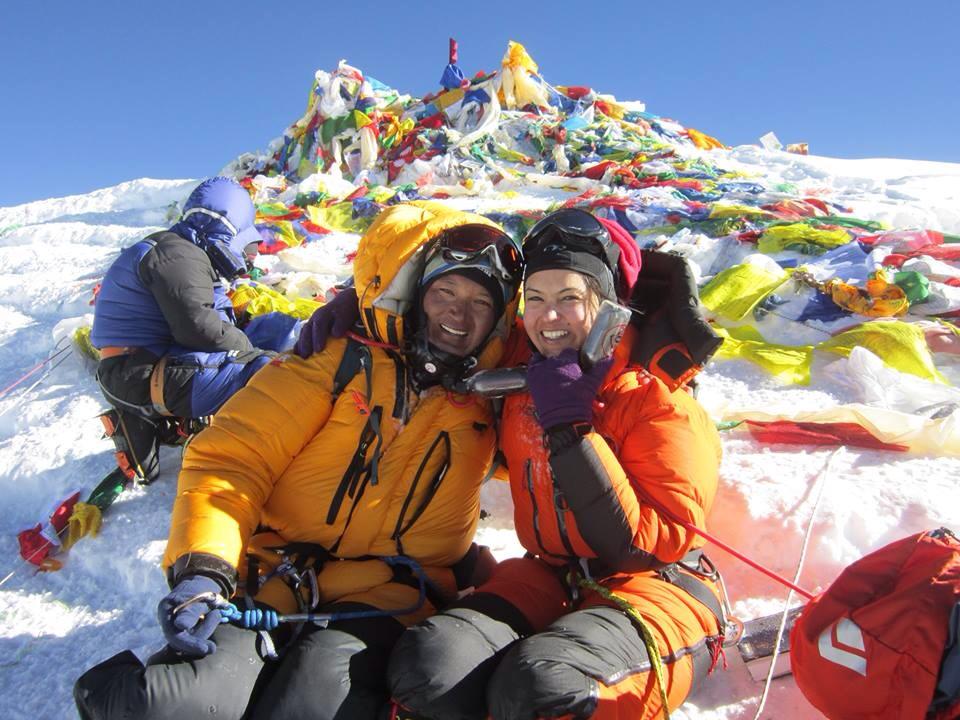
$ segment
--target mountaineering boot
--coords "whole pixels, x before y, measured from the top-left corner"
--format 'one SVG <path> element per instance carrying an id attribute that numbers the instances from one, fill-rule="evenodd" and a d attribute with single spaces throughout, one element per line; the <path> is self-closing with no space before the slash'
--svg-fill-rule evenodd
<path id="1" fill-rule="evenodd" d="M 157 478 L 159 470 L 157 427 L 150 421 L 145 418 L 111 409 L 100 416 L 105 432 L 105 436 L 112 439 L 116 448 L 115 456 L 119 467 L 129 479 L 139 478 L 140 482 L 148 484 Z"/>

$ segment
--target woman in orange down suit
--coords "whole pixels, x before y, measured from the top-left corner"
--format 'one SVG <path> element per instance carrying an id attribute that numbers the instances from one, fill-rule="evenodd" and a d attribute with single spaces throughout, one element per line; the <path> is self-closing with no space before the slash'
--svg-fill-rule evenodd
<path id="1" fill-rule="evenodd" d="M 645 368 L 642 357 L 652 342 L 650 317 L 629 325 L 611 356 L 584 370 L 577 358 L 603 299 L 628 301 L 639 270 L 641 253 L 622 227 L 578 209 L 550 214 L 525 237 L 524 328 L 529 341 L 512 360 L 526 363 L 528 391 L 505 398 L 499 432 L 515 508 L 515 526 L 527 556 L 501 562 L 487 582 L 437 615 L 404 631 L 393 651 L 387 676 L 396 703 L 418 717 L 517 720 L 535 718 L 655 718 L 680 705 L 716 662 L 721 647 L 724 622 L 715 573 L 698 548 L 704 543 L 688 526 L 703 528 L 717 489 L 720 443 L 714 424 L 681 382 L 667 383 Z M 658 356 L 660 368 L 691 363 L 679 347 L 671 346 Z M 680 315 L 698 306 L 692 295 L 667 312 Z M 643 253 L 644 263 L 664 255 Z"/>

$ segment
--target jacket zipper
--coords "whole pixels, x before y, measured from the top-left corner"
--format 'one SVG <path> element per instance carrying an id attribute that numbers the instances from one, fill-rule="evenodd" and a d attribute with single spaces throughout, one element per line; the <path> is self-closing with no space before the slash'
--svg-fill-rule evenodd
<path id="1" fill-rule="evenodd" d="M 402 537 L 423 513 L 442 483 L 449 468 L 450 449 L 449 432 L 443 431 L 438 434 L 428 450 L 420 464 L 403 504 L 393 533 L 391 537 L 396 541 L 399 554 L 403 554 L 402 545 Z M 446 449 L 446 457 L 409 521 L 404 525 L 404 520 L 426 466 L 440 442 L 444 442 Z"/>
<path id="2" fill-rule="evenodd" d="M 553 483 L 553 491 L 554 509 L 558 528 L 562 543 L 569 556 L 574 557 L 578 557 L 573 548 L 568 535 L 566 520 L 565 516 L 567 511 L 565 507 L 562 506 L 566 504 L 565 499 L 557 485 Z"/>
<path id="3" fill-rule="evenodd" d="M 532 510 L 532 520 L 535 537 L 538 546 L 543 553 L 549 554 L 544 545 L 542 539 L 539 522 L 539 511 L 537 501 L 534 492 L 532 473 L 532 461 L 528 458 L 526 461 L 524 470 L 527 488 L 530 499 Z"/>

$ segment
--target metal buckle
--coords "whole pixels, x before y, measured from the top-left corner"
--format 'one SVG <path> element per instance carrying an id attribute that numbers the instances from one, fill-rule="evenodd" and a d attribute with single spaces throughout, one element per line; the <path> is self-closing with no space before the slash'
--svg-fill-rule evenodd
<path id="1" fill-rule="evenodd" d="M 206 591 L 193 596 L 175 607 L 172 612 L 174 616 L 191 605 L 200 602 L 211 603 L 216 608 L 224 607 L 228 602 L 220 595 L 210 591 Z"/>
<path id="2" fill-rule="evenodd" d="M 682 558 L 675 563 L 677 565 L 698 577 L 716 582 L 720 576 L 719 571 L 706 554 L 701 551 L 695 551 L 699 553 L 696 566 L 689 564 Z"/>

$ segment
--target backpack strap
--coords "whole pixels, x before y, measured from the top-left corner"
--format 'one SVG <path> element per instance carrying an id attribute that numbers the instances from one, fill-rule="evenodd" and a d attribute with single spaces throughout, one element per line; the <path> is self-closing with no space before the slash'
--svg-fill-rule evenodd
<path id="1" fill-rule="evenodd" d="M 139 242 L 146 242 L 151 246 L 151 250 L 156 248 L 159 239 L 165 234 L 170 234 L 169 231 L 159 231 L 144 238 Z M 140 266 L 147 254 L 151 251 L 147 249 L 138 261 L 135 270 L 137 276 L 142 282 L 142 278 L 140 274 Z"/>
<path id="2" fill-rule="evenodd" d="M 349 336 L 345 350 L 334 376 L 331 397 L 331 402 L 335 403 L 339 396 L 361 369 L 365 369 L 367 377 L 368 393 L 370 388 L 372 368 L 369 348 L 361 342 Z"/>
<path id="3" fill-rule="evenodd" d="M 376 486 L 379 478 L 379 463 L 383 441 L 380 424 L 383 411 L 381 405 L 370 408 L 365 405 L 363 413 L 368 418 L 362 430 L 358 445 L 335 493 L 326 516 L 326 524 L 333 524 L 347 494 L 354 501 L 350 509 L 351 516 L 368 482 Z M 362 369 L 365 374 L 367 403 L 372 397 L 372 357 L 369 347 L 360 341 L 348 336 L 347 346 L 334 376 L 331 399 L 334 404 L 350 382 Z M 330 552 L 335 553 L 343 536 L 342 534 L 330 548 Z M 374 447 L 371 459 L 366 461 L 367 451 L 372 443 Z"/>
<path id="4" fill-rule="evenodd" d="M 689 552 L 679 561 L 658 569 L 657 574 L 661 579 L 684 590 L 708 609 L 716 620 L 720 635 L 726 635 L 728 619 L 723 605 L 708 585 L 708 581 L 717 582 L 720 575 L 701 550 L 697 549 Z"/>

